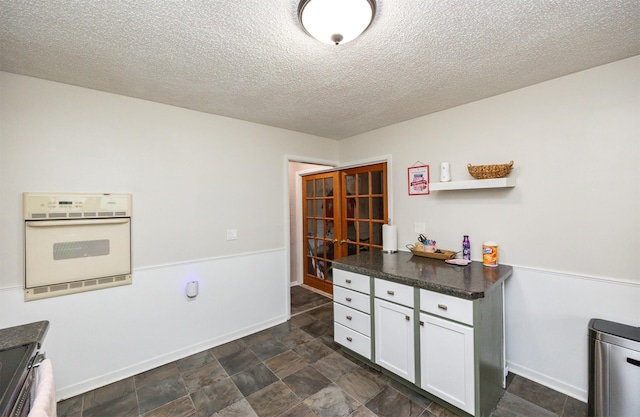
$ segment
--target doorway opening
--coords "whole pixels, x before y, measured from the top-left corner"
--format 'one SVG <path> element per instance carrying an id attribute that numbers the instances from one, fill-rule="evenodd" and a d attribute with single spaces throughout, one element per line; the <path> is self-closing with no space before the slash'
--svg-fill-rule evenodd
<path id="1" fill-rule="evenodd" d="M 289 160 L 288 165 L 288 181 L 289 195 L 288 199 L 289 209 L 289 238 L 290 286 L 303 284 L 302 254 L 299 249 L 302 244 L 301 239 L 303 235 L 302 228 L 301 184 L 301 174 L 331 169 L 335 166 L 322 164 Z"/>

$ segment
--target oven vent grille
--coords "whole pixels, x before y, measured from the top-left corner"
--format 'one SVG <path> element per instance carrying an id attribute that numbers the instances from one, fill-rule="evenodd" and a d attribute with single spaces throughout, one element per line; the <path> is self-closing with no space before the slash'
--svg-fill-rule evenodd
<path id="1" fill-rule="evenodd" d="M 56 212 L 46 213 L 38 212 L 30 213 L 29 219 L 58 219 L 75 218 L 73 219 L 82 218 L 103 218 L 124 217 L 128 217 L 128 213 L 125 211 L 108 211 L 102 212 L 88 211 L 86 212 Z"/>
<path id="2" fill-rule="evenodd" d="M 24 289 L 25 301 L 29 301 L 63 295 L 89 291 L 94 290 L 125 285 L 130 285 L 132 282 L 132 274 L 119 275 L 107 277 L 103 277 L 95 279 L 90 279 L 68 283 L 30 288 Z"/>

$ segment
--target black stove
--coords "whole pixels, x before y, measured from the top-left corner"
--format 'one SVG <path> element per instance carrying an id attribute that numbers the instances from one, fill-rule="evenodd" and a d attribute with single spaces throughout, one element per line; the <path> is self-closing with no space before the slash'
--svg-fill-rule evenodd
<path id="1" fill-rule="evenodd" d="M 37 347 L 38 343 L 29 343 L 6 349 L 0 351 L 0 416 L 3 417 L 21 415 L 21 411 L 24 407 L 24 402 L 28 400 L 28 394 L 25 390 L 25 386 L 29 383 L 33 376 L 31 369 L 38 352 Z"/>

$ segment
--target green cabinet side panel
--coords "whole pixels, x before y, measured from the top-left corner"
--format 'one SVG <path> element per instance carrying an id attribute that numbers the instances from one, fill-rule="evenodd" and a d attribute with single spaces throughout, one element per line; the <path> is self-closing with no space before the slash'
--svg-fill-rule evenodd
<path id="1" fill-rule="evenodd" d="M 504 391 L 504 369 L 505 363 L 503 321 L 503 294 L 502 285 L 482 297 L 474 301 L 474 326 L 475 330 L 474 348 L 476 355 L 475 365 L 476 377 L 475 385 L 477 402 L 476 403 L 476 417 L 488 417 L 495 408 Z"/>

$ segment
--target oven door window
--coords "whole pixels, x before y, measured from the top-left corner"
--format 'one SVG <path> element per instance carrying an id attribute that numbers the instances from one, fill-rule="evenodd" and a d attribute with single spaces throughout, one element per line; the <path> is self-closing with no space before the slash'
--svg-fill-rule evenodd
<path id="1" fill-rule="evenodd" d="M 48 221 L 25 221 L 25 283 L 27 288 L 31 288 L 118 275 L 131 274 L 130 246 L 130 218 L 115 218 L 113 219 L 92 219 Z"/>

